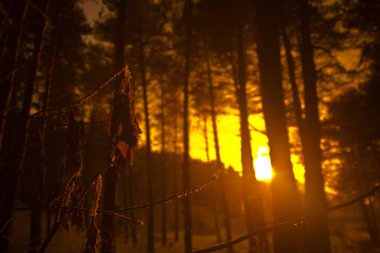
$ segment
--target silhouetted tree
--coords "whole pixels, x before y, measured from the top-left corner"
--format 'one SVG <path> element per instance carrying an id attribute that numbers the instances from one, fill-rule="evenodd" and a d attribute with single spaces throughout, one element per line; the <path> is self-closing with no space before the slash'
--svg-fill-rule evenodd
<path id="1" fill-rule="evenodd" d="M 126 10 L 126 0 L 121 0 L 116 3 L 117 7 L 116 21 L 113 32 L 113 43 L 114 51 L 113 58 L 114 72 L 118 72 L 124 65 L 124 55 L 125 39 L 124 35 Z M 114 210 L 116 206 L 115 199 L 119 165 L 117 164 L 107 170 L 104 176 L 103 199 L 102 207 L 106 210 Z M 114 217 L 109 215 L 105 215 L 102 220 L 101 233 L 102 240 L 101 241 L 101 253 L 111 253 L 115 252 L 115 244 L 114 240 L 115 234 L 115 228 Z M 115 83 L 112 88 L 113 92 L 112 108 L 118 106 L 116 99 L 120 81 Z M 109 160 L 110 162 L 113 158 L 111 156 Z"/>
<path id="2" fill-rule="evenodd" d="M 263 105 L 264 116 L 269 144 L 271 161 L 275 176 L 272 181 L 273 211 L 275 222 L 281 222 L 295 217 L 301 213 L 301 209 L 299 201 L 290 159 L 289 146 L 282 83 L 279 40 L 278 34 L 279 30 L 279 21 L 280 7 L 276 1 L 269 0 L 256 2 L 257 13 L 258 37 L 258 46 L 257 50 L 259 61 L 260 83 L 260 87 Z M 297 240 L 297 233 L 294 228 L 288 227 L 281 227 L 274 232 L 274 248 L 276 253 L 285 252 L 297 252 L 298 245 Z"/>

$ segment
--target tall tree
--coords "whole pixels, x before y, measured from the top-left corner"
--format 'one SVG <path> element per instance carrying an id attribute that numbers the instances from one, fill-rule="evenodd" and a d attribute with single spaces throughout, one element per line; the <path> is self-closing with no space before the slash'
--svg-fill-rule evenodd
<path id="1" fill-rule="evenodd" d="M 145 122 L 146 144 L 146 150 L 147 154 L 146 160 L 148 196 L 148 202 L 152 204 L 153 200 L 152 170 L 151 145 L 151 137 L 149 116 L 148 97 L 147 88 L 148 84 L 146 76 L 145 48 L 145 42 L 143 38 L 143 32 L 144 31 L 140 30 L 138 39 L 139 55 L 139 62 L 141 79 L 142 83 L 143 93 L 144 106 Z M 147 253 L 154 253 L 154 208 L 150 207 L 147 211 L 147 215 L 148 219 L 147 224 Z M 139 29 L 142 29 L 141 24 Z"/>
<path id="2" fill-rule="evenodd" d="M 126 10 L 126 0 L 119 0 L 117 3 L 117 8 L 116 21 L 113 32 L 113 41 L 114 51 L 113 58 L 114 72 L 118 72 L 124 65 L 124 57 L 125 49 L 124 51 L 125 44 L 124 37 Z M 116 165 L 107 170 L 104 176 L 104 187 L 103 194 L 104 198 L 103 203 L 103 208 L 106 210 L 114 210 L 116 206 L 115 200 L 116 188 L 118 173 L 118 166 Z M 114 217 L 109 215 L 105 215 L 102 220 L 102 224 L 101 235 L 102 236 L 101 251 L 103 253 L 111 253 L 115 252 L 114 234 L 115 230 Z M 117 92 L 119 87 L 117 85 L 121 82 L 116 82 L 113 88 L 114 95 L 113 102 L 113 107 L 117 106 L 116 103 Z"/>
<path id="3" fill-rule="evenodd" d="M 215 107 L 215 96 L 214 85 L 212 75 L 210 60 L 208 52 L 207 53 L 207 67 L 208 87 L 210 103 L 210 109 L 212 124 L 215 154 L 216 154 L 217 170 L 220 175 L 220 190 L 221 202 L 224 215 L 224 221 L 226 237 L 226 241 L 230 241 L 232 238 L 231 229 L 230 212 L 228 206 L 228 202 L 226 196 L 226 190 L 224 173 L 221 158 L 219 140 L 218 130 L 217 123 L 217 115 Z M 232 246 L 228 248 L 229 253 L 233 251 Z"/>
<path id="4" fill-rule="evenodd" d="M 185 3 L 183 13 L 185 26 L 185 38 L 186 44 L 185 59 L 184 82 L 183 126 L 183 145 L 184 149 L 183 172 L 183 191 L 187 191 L 190 189 L 189 152 L 189 83 L 191 67 L 192 29 L 192 25 L 193 5 L 192 0 L 185 0 Z M 184 227 L 184 245 L 186 253 L 190 253 L 192 250 L 192 224 L 191 203 L 190 196 L 187 196 L 183 201 Z"/>
<path id="5" fill-rule="evenodd" d="M 275 222 L 285 221 L 295 217 L 301 213 L 301 209 L 297 193 L 294 176 L 290 159 L 289 143 L 285 113 L 284 99 L 282 85 L 279 39 L 278 35 L 280 7 L 276 1 L 272 0 L 256 2 L 258 32 L 258 46 L 257 50 L 259 61 L 260 83 L 260 88 L 262 99 L 264 116 L 270 151 L 271 162 L 275 175 L 272 181 L 273 211 Z M 287 252 L 297 252 L 297 234 L 293 227 L 281 227 L 274 232 L 274 248 L 276 253 Z"/>
<path id="6" fill-rule="evenodd" d="M 24 26 L 30 6 L 28 3 L 15 2 L 9 1 L 10 17 L 12 17 L 14 22 L 20 25 L 12 28 L 6 35 L 4 39 L 5 41 L 4 45 L 6 50 L 4 53 L 5 57 L 5 64 L 2 68 L 1 74 L 0 97 L 0 113 L 5 116 L 6 113 L 6 109 L 12 109 L 13 105 L 10 104 L 12 94 L 16 88 L 16 71 L 20 66 L 21 62 L 19 56 L 21 51 L 21 47 L 22 37 L 24 33 Z M 5 125 L 4 127 L 3 116 L 0 119 L 0 140 L 1 142 Z"/>
<path id="7" fill-rule="evenodd" d="M 300 31 L 299 42 L 301 57 L 302 71 L 302 75 L 304 83 L 304 91 L 305 111 L 304 144 L 303 148 L 305 168 L 305 208 L 307 212 L 324 210 L 327 206 L 324 189 L 324 181 L 322 173 L 321 162 L 322 157 L 320 145 L 321 132 L 319 118 L 317 88 L 317 75 L 314 60 L 313 46 L 311 41 L 310 20 L 310 8 L 308 0 L 298 0 L 299 15 L 300 21 Z M 306 235 L 307 239 L 306 245 L 308 246 L 307 251 L 310 252 L 330 253 L 329 229 L 328 226 L 327 213 L 321 212 L 317 215 L 313 215 L 305 225 L 307 231 Z"/>
<path id="8" fill-rule="evenodd" d="M 28 73 L 25 85 L 25 89 L 20 112 L 16 113 L 15 111 L 8 113 L 8 117 L 4 131 L 4 136 L 2 142 L 0 155 L 4 158 L 4 165 L 1 186 L 1 206 L 7 211 L 0 213 L 0 225 L 2 228 L 2 235 L 0 239 L 0 251 L 7 252 L 9 241 L 8 241 L 11 225 L 13 203 L 15 199 L 17 188 L 19 182 L 21 161 L 27 141 L 27 137 L 26 133 L 28 128 L 28 119 L 32 103 L 32 98 L 36 85 L 36 77 L 41 65 L 42 50 L 44 46 L 47 25 L 45 19 L 38 13 L 37 17 L 38 23 L 35 27 L 35 35 L 33 44 L 32 59 L 29 66 Z M 41 0 L 38 4 L 41 9 L 46 11 L 48 3 L 48 0 Z M 11 95 L 12 96 L 11 100 L 16 101 L 16 95 L 13 91 Z M 17 120 L 17 125 L 15 126 L 15 120 Z"/>
<path id="9" fill-rule="evenodd" d="M 161 122 L 161 164 L 162 168 L 161 175 L 161 197 L 164 199 L 166 196 L 166 169 L 165 148 L 165 94 L 165 87 L 164 83 L 162 79 L 160 79 L 161 87 L 161 97 L 160 108 L 161 110 L 160 114 Z M 166 205 L 162 205 L 162 218 L 161 223 L 162 233 L 161 242 L 162 246 L 166 246 L 167 242 L 167 222 Z"/>

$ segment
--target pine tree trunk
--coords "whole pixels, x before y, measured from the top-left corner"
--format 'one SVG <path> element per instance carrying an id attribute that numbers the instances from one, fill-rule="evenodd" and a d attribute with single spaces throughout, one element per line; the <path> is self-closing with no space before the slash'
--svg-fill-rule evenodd
<path id="1" fill-rule="evenodd" d="M 42 17 L 38 17 L 40 22 L 36 29 L 32 59 L 30 65 L 26 83 L 25 84 L 25 90 L 20 113 L 14 118 L 15 112 L 8 113 L 9 118 L 6 121 L 4 136 L 1 147 L 1 154 L 4 158 L 4 166 L 2 178 L 3 179 L 1 191 L 1 207 L 8 211 L 0 213 L 0 227 L 3 229 L 0 237 L 0 252 L 7 252 L 9 242 L 8 239 L 10 234 L 12 214 L 13 203 L 17 192 L 21 167 L 21 162 L 27 140 L 26 132 L 28 127 L 28 118 L 31 107 L 32 97 L 34 91 L 37 71 L 39 70 L 47 27 L 45 21 Z M 46 8 L 48 1 L 41 1 L 40 4 L 43 9 Z M 15 95 L 13 91 L 12 99 L 15 103 Z"/>
<path id="2" fill-rule="evenodd" d="M 109 168 L 105 174 L 103 184 L 104 184 L 103 199 L 103 210 L 116 210 L 115 200 L 116 190 L 116 185 L 119 167 L 116 165 Z M 116 253 L 115 244 L 115 226 L 114 217 L 111 215 L 103 215 L 102 220 L 101 239 L 102 237 L 101 244 L 101 253 Z"/>
<path id="3" fill-rule="evenodd" d="M 302 68 L 302 74 L 304 82 L 305 110 L 305 140 L 304 151 L 305 173 L 305 208 L 307 212 L 323 210 L 327 207 L 324 189 L 324 181 L 322 173 L 321 163 L 322 155 L 320 147 L 320 139 L 321 134 L 318 108 L 317 85 L 317 76 L 315 68 L 312 42 L 309 24 L 310 7 L 307 0 L 299 0 L 298 3 L 300 19 L 300 48 Z M 327 213 L 321 212 L 311 217 L 305 225 L 306 229 L 308 252 L 313 253 L 330 253 L 330 245 Z"/>
<path id="4" fill-rule="evenodd" d="M 0 114 L 3 115 L 8 114 L 7 110 L 14 109 L 10 102 L 13 92 L 16 88 L 15 80 L 16 74 L 16 70 L 19 64 L 18 59 L 19 61 L 20 48 L 22 40 L 23 30 L 23 25 L 27 16 L 29 9 L 29 3 L 23 3 L 15 2 L 10 9 L 11 13 L 10 12 L 11 17 L 14 17 L 14 22 L 19 23 L 20 26 L 10 30 L 7 35 L 5 39 L 6 46 L 8 50 L 5 56 L 5 65 L 0 72 L 1 73 L 0 88 Z M 1 116 L 0 119 L 0 141 L 2 141 L 4 130 L 5 132 L 5 122 Z"/>
<path id="5" fill-rule="evenodd" d="M 173 160 L 174 167 L 173 165 L 174 169 L 173 178 L 174 176 L 173 189 L 175 195 L 178 191 L 178 169 L 177 162 L 178 164 L 177 157 L 177 145 L 178 125 L 178 121 L 177 112 L 175 112 L 174 127 L 174 138 L 173 142 L 174 150 L 174 162 Z M 178 201 L 176 198 L 174 201 L 174 241 L 178 243 L 179 237 L 179 218 L 178 205 Z"/>
<path id="6" fill-rule="evenodd" d="M 192 0 L 186 0 L 184 10 L 186 37 L 186 49 L 185 62 L 184 85 L 184 94 L 183 129 L 183 143 L 184 149 L 183 172 L 183 189 L 184 193 L 190 189 L 190 182 L 189 159 L 189 87 L 191 53 L 192 37 Z M 191 253 L 192 249 L 192 224 L 191 203 L 190 196 L 183 199 L 184 229 L 184 239 L 185 253 Z"/>
<path id="7" fill-rule="evenodd" d="M 287 33 L 287 32 L 284 26 L 282 28 L 282 37 L 283 39 L 286 56 L 287 67 L 289 79 L 290 81 L 293 100 L 293 109 L 301 142 L 302 152 L 304 151 L 304 145 L 305 147 L 304 140 L 305 139 L 304 134 L 305 130 L 304 129 L 304 121 L 302 115 L 302 113 L 301 102 L 300 102 L 298 86 L 296 81 L 295 72 L 295 68 L 294 59 L 291 53 L 291 47 Z"/>
<path id="8" fill-rule="evenodd" d="M 207 116 L 205 113 L 203 120 L 203 129 L 205 144 L 206 158 L 208 170 L 209 174 L 212 175 L 213 173 L 210 162 L 209 147 L 208 133 L 207 124 Z M 215 200 L 213 197 L 211 197 L 210 202 L 211 207 L 212 211 L 212 214 L 214 218 L 215 230 L 217 242 L 219 245 L 221 242 L 221 238 L 219 222 L 217 208 Z M 211 196 L 216 196 L 215 195 L 216 193 L 214 185 L 212 185 L 210 190 L 211 192 Z"/>
<path id="9" fill-rule="evenodd" d="M 127 165 L 125 170 L 123 174 L 122 172 L 121 178 L 122 176 L 122 192 L 123 208 L 128 208 L 128 201 L 129 203 L 128 195 L 129 197 L 128 188 L 128 181 L 127 183 L 128 178 L 128 174 L 127 171 L 131 168 Z M 129 232 L 130 222 L 127 221 L 125 222 L 124 223 L 123 229 L 124 233 L 124 241 L 127 245 L 129 242 L 130 236 Z"/>
<path id="10" fill-rule="evenodd" d="M 221 203 L 223 211 L 226 241 L 232 240 L 230 216 L 230 213 L 228 208 L 228 204 L 226 196 L 226 190 L 224 174 L 223 167 L 221 159 L 219 141 L 218 131 L 217 124 L 217 116 L 215 108 L 215 103 L 214 86 L 212 78 L 211 69 L 209 58 L 209 56 L 207 53 L 207 71 L 209 88 L 209 92 L 211 111 L 212 126 L 213 130 L 214 141 L 214 145 L 216 156 L 217 167 L 217 171 L 220 172 L 219 181 L 220 179 L 220 189 Z M 228 252 L 233 252 L 233 248 L 231 245 L 228 249 Z"/>
<path id="11" fill-rule="evenodd" d="M 124 31 L 125 25 L 124 25 L 126 14 L 126 0 L 119 0 L 117 4 L 117 21 L 115 26 L 114 41 L 114 56 L 113 54 L 114 71 L 117 72 L 124 66 Z M 102 207 L 105 210 L 114 210 L 116 205 L 115 202 L 116 189 L 118 173 L 119 166 L 113 166 L 108 169 L 104 176 L 104 182 L 103 193 L 104 199 Z M 114 244 L 115 230 L 114 217 L 109 215 L 105 215 L 102 220 L 101 231 L 101 253 L 115 253 L 115 242 Z M 118 79 L 113 88 L 114 92 L 117 92 L 120 81 Z M 111 107 L 115 105 L 115 95 L 113 101 Z M 112 157 L 108 160 L 111 161 Z"/>
<path id="12" fill-rule="evenodd" d="M 161 195 L 162 199 L 166 198 L 166 172 L 165 151 L 165 109 L 164 111 L 165 105 L 165 99 L 164 94 L 165 96 L 164 84 L 162 80 L 161 81 L 161 164 L 162 168 L 161 175 Z M 167 242 L 167 224 L 166 205 L 162 205 L 162 218 L 161 222 L 162 226 L 162 233 L 161 244 L 162 246 L 166 246 Z"/>
<path id="13" fill-rule="evenodd" d="M 274 223 L 281 222 L 295 217 L 301 214 L 301 208 L 298 197 L 292 166 L 290 159 L 290 149 L 288 136 L 282 82 L 279 39 L 278 35 L 280 7 L 277 1 L 272 0 L 256 1 L 257 13 L 258 37 L 258 47 L 257 51 L 259 60 L 260 88 L 262 99 L 264 116 L 270 151 L 271 162 L 275 175 L 271 183 L 272 191 Z M 298 236 L 295 228 L 283 226 L 274 231 L 274 247 L 275 253 L 279 253 L 298 252 Z"/>
<path id="14" fill-rule="evenodd" d="M 142 36 L 142 29 L 140 26 L 139 41 L 139 63 L 143 92 L 144 107 L 145 121 L 146 145 L 146 160 L 147 184 L 148 202 L 151 203 L 153 202 L 153 184 L 152 176 L 151 147 L 151 136 L 150 132 L 149 111 L 148 102 L 147 85 L 146 74 L 145 51 L 145 47 Z M 154 207 L 147 208 L 147 253 L 154 253 L 155 249 L 154 242 Z"/>
<path id="15" fill-rule="evenodd" d="M 255 227 L 264 227 L 264 214 L 262 209 L 261 192 L 260 187 L 256 179 L 254 171 L 253 162 L 251 142 L 251 137 L 249 127 L 249 120 L 248 122 L 249 114 L 247 105 L 246 88 L 247 78 L 246 53 L 244 43 L 244 36 L 243 27 L 241 23 L 236 36 L 237 52 L 238 56 L 235 83 L 240 116 L 241 151 L 241 157 L 243 177 L 243 200 L 245 208 L 245 213 L 248 233 L 255 231 Z M 255 238 L 249 238 L 249 251 L 250 253 L 254 252 L 257 246 Z M 262 244 L 266 244 L 264 239 Z"/>
<path id="16" fill-rule="evenodd" d="M 128 176 L 127 174 L 128 182 L 128 186 L 129 202 L 129 206 L 132 207 L 134 206 L 134 185 L 133 187 L 134 178 L 132 169 L 131 167 L 127 170 Z M 132 245 L 135 246 L 137 245 L 137 241 L 136 224 L 134 223 L 131 224 L 131 229 Z M 135 219 L 135 214 L 134 210 L 131 210 L 130 214 L 130 218 Z"/>

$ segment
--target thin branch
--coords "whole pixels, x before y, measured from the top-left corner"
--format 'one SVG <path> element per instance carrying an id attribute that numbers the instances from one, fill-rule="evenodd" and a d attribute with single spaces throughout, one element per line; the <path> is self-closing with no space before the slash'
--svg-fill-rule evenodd
<path id="1" fill-rule="evenodd" d="M 287 226 L 296 226 L 294 227 L 302 226 L 305 220 L 313 215 L 324 212 L 328 213 L 351 206 L 363 200 L 368 197 L 375 196 L 375 193 L 380 190 L 380 185 L 378 185 L 373 187 L 370 191 L 353 199 L 343 203 L 335 205 L 329 207 L 324 210 L 317 211 L 303 215 L 290 220 L 271 225 L 265 228 L 259 229 L 253 232 L 239 237 L 235 239 L 222 244 L 217 245 L 206 249 L 191 251 L 194 253 L 208 253 L 227 248 L 264 233 L 272 232 L 280 227 Z"/>

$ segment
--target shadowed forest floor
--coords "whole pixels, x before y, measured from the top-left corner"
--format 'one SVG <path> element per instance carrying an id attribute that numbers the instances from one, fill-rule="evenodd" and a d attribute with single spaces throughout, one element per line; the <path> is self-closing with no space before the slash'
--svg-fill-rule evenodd
<path id="1" fill-rule="evenodd" d="M 342 220 L 334 223 L 331 227 L 331 240 L 333 253 L 380 253 L 380 246 L 368 244 L 369 237 L 360 223 L 348 222 L 342 222 Z M 78 232 L 73 226 L 69 231 L 62 229 L 56 234 L 47 251 L 49 253 L 76 253 L 83 252 L 87 237 L 85 231 Z M 29 212 L 19 212 L 14 216 L 13 225 L 11 253 L 24 253 L 28 252 L 28 246 L 29 226 L 27 226 L 30 215 Z M 120 252 L 139 253 L 146 252 L 146 248 L 145 244 L 146 238 L 143 233 L 145 227 L 138 228 L 138 244 L 134 247 L 131 242 L 125 243 L 123 233 L 118 234 L 116 238 L 116 252 Z M 168 232 L 167 246 L 161 246 L 160 234 L 156 233 L 155 237 L 156 243 L 156 253 L 172 253 L 183 252 L 182 233 L 179 234 L 180 242 L 174 242 L 174 232 Z M 216 245 L 217 242 L 215 234 L 199 234 L 193 236 L 193 246 L 194 250 L 201 249 Z M 247 252 L 248 245 L 247 241 L 234 246 L 234 252 L 239 253 Z M 245 230 L 243 227 L 240 234 L 237 228 L 234 232 L 234 237 L 245 234 Z M 226 251 L 217 251 L 221 253 Z"/>

